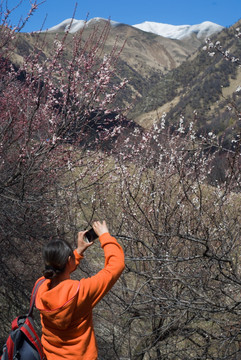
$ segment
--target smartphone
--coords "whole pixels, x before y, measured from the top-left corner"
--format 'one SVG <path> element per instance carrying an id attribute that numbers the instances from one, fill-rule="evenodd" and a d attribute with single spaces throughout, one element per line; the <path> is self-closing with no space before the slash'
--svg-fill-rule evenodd
<path id="1" fill-rule="evenodd" d="M 91 229 L 86 232 L 85 235 L 86 238 L 88 242 L 91 242 L 97 239 L 98 237 L 98 236 L 93 229 L 92 227 Z"/>

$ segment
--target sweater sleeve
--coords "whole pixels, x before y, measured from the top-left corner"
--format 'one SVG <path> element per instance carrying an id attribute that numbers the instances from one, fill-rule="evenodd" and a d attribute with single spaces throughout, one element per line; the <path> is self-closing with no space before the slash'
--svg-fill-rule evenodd
<path id="1" fill-rule="evenodd" d="M 88 292 L 88 298 L 93 307 L 97 304 L 112 287 L 118 279 L 123 271 L 125 266 L 124 259 L 124 253 L 122 248 L 115 238 L 108 233 L 104 233 L 106 234 L 101 235 L 99 239 L 105 255 L 105 263 L 104 268 L 95 275 L 87 279 L 83 279 L 84 281 L 84 286 Z"/>
<path id="2" fill-rule="evenodd" d="M 79 264 L 80 262 L 80 260 L 84 258 L 84 256 L 79 254 L 77 251 L 77 249 L 74 250 L 75 261 L 76 269 Z"/>

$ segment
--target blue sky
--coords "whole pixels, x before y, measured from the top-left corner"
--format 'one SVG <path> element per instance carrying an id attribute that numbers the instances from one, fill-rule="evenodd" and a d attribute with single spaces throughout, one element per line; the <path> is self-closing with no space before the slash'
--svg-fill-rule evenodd
<path id="1" fill-rule="evenodd" d="M 100 17 L 132 25 L 148 21 L 177 25 L 189 24 L 188 25 L 198 24 L 204 21 L 211 21 L 220 25 L 227 27 L 232 25 L 241 18 L 241 0 L 143 0 L 78 0 L 77 10 L 75 16 L 76 20 L 85 19 L 88 13 L 88 19 L 95 17 Z M 73 16 L 76 0 L 47 0 L 41 4 L 24 29 L 25 32 L 37 31 L 41 28 L 45 18 L 44 29 L 49 28 Z M 26 15 L 30 5 L 30 0 L 22 0 L 22 4 L 12 13 L 11 18 L 12 23 L 16 24 L 21 15 Z M 16 0 L 8 0 L 8 6 L 10 10 L 14 6 L 20 1 Z"/>

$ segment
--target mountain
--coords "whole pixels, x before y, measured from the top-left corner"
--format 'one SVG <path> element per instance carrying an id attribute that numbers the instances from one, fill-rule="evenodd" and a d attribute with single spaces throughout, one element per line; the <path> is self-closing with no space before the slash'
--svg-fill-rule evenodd
<path id="1" fill-rule="evenodd" d="M 106 41 L 105 52 L 110 51 L 118 38 L 120 48 L 124 42 L 125 45 L 120 54 L 118 68 L 119 78 L 128 78 L 129 82 L 128 91 L 126 91 L 126 99 L 132 99 L 137 96 L 141 97 L 151 79 L 160 80 L 165 73 L 179 66 L 202 45 L 204 44 L 204 40 L 202 36 L 220 31 L 221 26 L 208 22 L 198 25 L 189 27 L 185 25 L 186 31 L 182 30 L 182 39 L 180 35 L 182 26 L 178 27 L 165 24 L 156 24 L 156 34 L 152 26 L 152 32 L 140 30 L 137 25 L 133 26 L 100 18 L 93 18 L 88 21 L 72 19 L 67 19 L 55 26 L 45 31 L 49 38 L 57 33 L 64 34 L 67 30 L 72 34 L 84 30 L 81 37 L 86 38 L 96 29 L 100 31 L 108 22 L 110 25 L 110 30 Z M 171 36 L 170 28 L 174 29 Z M 174 38 L 176 33 L 177 40 Z M 163 35 L 160 35 L 162 29 Z"/>
<path id="2" fill-rule="evenodd" d="M 194 109 L 198 114 L 197 127 L 204 130 L 214 128 L 220 135 L 224 131 L 231 131 L 230 126 L 236 127 L 235 122 L 228 124 L 228 116 L 225 109 L 230 98 L 241 96 L 234 91 L 241 82 L 241 69 L 230 62 L 224 62 L 221 56 L 210 57 L 206 52 L 202 50 L 204 44 L 203 35 L 209 35 L 212 27 L 209 22 L 194 26 L 187 27 L 182 33 L 180 27 L 164 26 L 166 37 L 142 30 L 137 27 L 96 18 L 87 22 L 74 20 L 70 29 L 72 33 L 66 37 L 66 59 L 72 50 L 72 34 L 82 30 L 81 39 L 85 43 L 93 32 L 101 33 L 103 28 L 110 24 L 104 48 L 102 54 L 111 52 L 115 45 L 120 52 L 114 81 L 118 82 L 126 78 L 129 82 L 126 88 L 116 100 L 117 105 L 121 107 L 130 106 L 131 110 L 128 116 L 143 127 L 150 127 L 158 116 L 166 112 L 169 123 L 179 120 L 180 114 L 185 116 L 186 121 L 192 121 Z M 72 20 L 68 19 L 43 33 L 33 34 L 18 34 L 15 53 L 15 62 L 21 62 L 21 58 L 36 50 L 41 54 L 40 59 L 44 60 L 52 54 L 53 44 L 58 31 L 58 37 L 65 36 L 66 30 Z M 235 38 L 235 27 L 241 26 L 239 22 L 232 27 L 220 30 L 219 26 L 214 26 L 215 33 L 211 35 L 213 41 L 220 41 L 224 49 L 228 49 L 241 59 L 240 39 Z M 37 45 L 44 42 L 45 46 L 38 51 Z M 154 30 L 160 32 L 161 24 Z M 173 40 L 173 36 L 181 38 Z"/>
<path id="3" fill-rule="evenodd" d="M 18 56 L 27 52 L 28 45 L 34 46 L 34 38 L 41 36 L 46 37 L 46 48 L 44 52 L 51 48 L 53 40 L 57 34 L 64 34 L 69 29 L 69 35 L 82 31 L 82 38 L 87 39 L 90 34 L 95 30 L 101 32 L 103 28 L 110 24 L 107 39 L 106 37 L 105 50 L 107 52 L 112 49 L 117 39 L 119 48 L 126 44 L 120 54 L 120 59 L 124 61 L 130 72 L 134 72 L 146 79 L 158 72 L 159 74 L 164 73 L 180 65 L 186 58 L 192 54 L 203 44 L 203 40 L 198 39 L 196 34 L 192 33 L 191 37 L 180 39 L 173 39 L 149 32 L 143 31 L 134 26 L 124 24 L 99 18 L 95 18 L 88 21 L 71 19 L 67 19 L 55 26 L 40 33 L 26 34 L 18 34 L 19 43 L 18 41 Z"/>
<path id="4" fill-rule="evenodd" d="M 149 32 L 165 37 L 172 39 L 176 39 L 180 40 L 189 37 L 193 34 L 197 34 L 196 35 L 198 39 L 204 39 L 211 36 L 216 33 L 220 32 L 224 27 L 214 23 L 207 21 L 200 24 L 194 25 L 170 25 L 161 23 L 151 22 L 146 22 L 139 24 L 133 26 L 144 31 Z"/>
<path id="5" fill-rule="evenodd" d="M 132 26 L 102 19 L 96 18 L 87 22 L 75 20 L 71 23 L 71 19 L 66 20 L 45 32 L 28 34 L 21 33 L 17 34 L 17 39 L 14 60 L 15 64 L 20 63 L 23 56 L 28 56 L 33 50 L 39 52 L 43 61 L 52 54 L 53 45 L 57 32 L 60 39 L 64 35 L 67 29 L 72 23 L 71 28 L 66 40 L 66 59 L 71 54 L 73 33 L 81 32 L 81 38 L 84 44 L 93 32 L 100 33 L 103 29 L 108 28 L 105 37 L 105 46 L 102 54 L 111 52 L 115 46 L 120 53 L 116 75 L 116 81 L 127 78 L 129 82 L 127 87 L 122 97 L 117 99 L 119 106 L 127 106 L 134 101 L 136 97 L 141 98 L 153 80 L 160 81 L 163 75 L 181 64 L 203 44 L 193 33 L 191 38 L 181 40 L 171 39 L 141 30 Z"/>
<path id="6" fill-rule="evenodd" d="M 101 18 L 97 17 L 87 21 L 83 20 L 78 20 L 69 18 L 54 26 L 42 32 L 56 32 L 54 33 L 68 31 L 72 34 L 77 32 L 84 28 L 97 23 L 104 21 L 106 22 L 108 20 Z M 122 24 L 114 21 L 110 21 L 110 26 L 114 27 Z"/>
<path id="7" fill-rule="evenodd" d="M 152 33 L 161 36 L 172 39 L 176 39 L 180 40 L 189 37 L 194 33 L 198 39 L 203 39 L 221 31 L 223 27 L 219 25 L 212 22 L 206 21 L 200 24 L 194 25 L 172 25 L 147 21 L 140 24 L 132 25 L 134 27 L 143 31 Z M 45 31 L 52 32 L 61 32 L 69 30 L 70 33 L 74 33 L 82 29 L 86 26 L 87 27 L 101 21 L 106 21 L 108 20 L 96 17 L 88 21 L 72 19 L 67 19 L 57 25 L 50 28 Z M 121 25 L 127 25 L 114 21 L 110 21 L 111 27 L 117 27 Z"/>
<path id="8" fill-rule="evenodd" d="M 241 82 L 241 67 L 237 65 L 234 61 L 225 61 L 222 55 L 217 53 L 213 58 L 201 47 L 197 52 L 188 58 L 179 66 L 163 75 L 161 81 L 153 81 L 143 92 L 141 99 L 137 102 L 132 115 L 139 124 L 144 127 L 150 127 L 156 119 L 165 112 L 167 122 L 171 123 L 178 122 L 182 114 L 187 123 L 195 120 L 195 125 L 198 130 L 205 133 L 213 132 L 218 136 L 223 136 L 227 142 L 227 146 L 230 146 L 230 140 L 234 134 L 240 133 L 240 126 L 238 118 L 240 112 L 241 100 L 241 92 L 239 91 Z M 241 55 L 240 39 L 236 37 L 237 32 L 236 29 L 241 27 L 241 20 L 233 26 L 223 30 L 212 38 L 213 43 L 220 43 L 224 52 L 228 50 L 231 60 L 233 56 L 240 59 Z M 235 103 L 236 108 L 231 105 Z"/>

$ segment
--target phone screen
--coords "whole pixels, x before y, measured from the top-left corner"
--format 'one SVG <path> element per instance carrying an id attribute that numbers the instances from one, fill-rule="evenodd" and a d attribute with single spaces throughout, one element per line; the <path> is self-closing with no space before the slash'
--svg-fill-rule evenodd
<path id="1" fill-rule="evenodd" d="M 85 236 L 89 243 L 90 242 L 91 242 L 98 238 L 98 236 L 93 229 L 92 227 L 90 230 L 85 233 Z"/>

